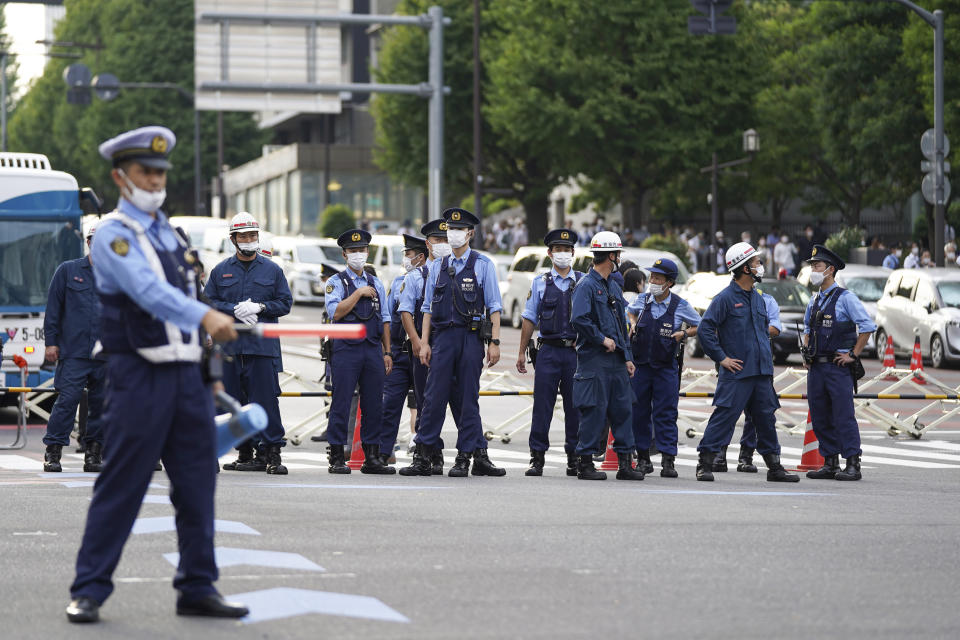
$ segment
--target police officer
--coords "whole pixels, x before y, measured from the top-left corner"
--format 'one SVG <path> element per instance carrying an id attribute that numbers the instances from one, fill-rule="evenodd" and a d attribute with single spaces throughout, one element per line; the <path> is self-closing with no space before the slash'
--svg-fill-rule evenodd
<path id="1" fill-rule="evenodd" d="M 232 218 L 228 233 L 237 253 L 213 268 L 203 291 L 213 307 L 246 324 L 274 323 L 291 311 L 292 296 L 282 269 L 268 257 L 260 254 L 259 224 L 249 212 L 240 212 Z M 269 474 L 284 475 L 288 472 L 281 459 L 284 432 L 279 409 L 278 397 L 281 391 L 278 378 L 282 365 L 279 338 L 263 339 L 250 334 L 242 334 L 238 340 L 225 346 L 224 352 L 229 358 L 223 368 L 223 380 L 226 391 L 243 404 L 252 402 L 262 405 L 268 416 L 268 426 L 254 438 L 240 445 L 237 461 L 223 465 L 224 470 L 265 471 Z"/>
<path id="2" fill-rule="evenodd" d="M 351 472 L 345 461 L 344 446 L 352 435 L 347 428 L 353 394 L 359 383 L 359 405 L 361 413 L 361 438 L 365 460 L 360 472 L 370 474 L 394 474 L 397 470 L 384 464 L 380 456 L 382 398 L 385 376 L 389 374 L 393 365 L 390 337 L 390 311 L 381 281 L 375 276 L 365 273 L 371 234 L 361 229 L 352 229 L 340 235 L 337 240 L 348 267 L 329 280 L 325 292 L 325 304 L 328 316 L 335 323 L 363 323 L 366 327 L 366 338 L 334 340 L 332 350 L 332 371 L 333 389 L 327 432 L 329 473 L 347 474 Z"/>
<path id="3" fill-rule="evenodd" d="M 89 255 L 62 263 L 57 269 L 50 284 L 44 322 L 45 360 L 57 363 L 55 386 L 59 393 L 51 412 L 43 441 L 46 446 L 43 469 L 47 472 L 61 472 L 62 447 L 68 445 L 78 404 L 85 386 L 88 390 L 88 419 L 81 443 L 84 450 L 84 472 L 101 472 L 103 439 L 101 427 L 101 417 L 104 395 L 105 364 L 103 360 L 93 358 L 92 353 L 99 334 L 100 314 L 100 302 L 95 289 L 94 273 Z M 91 225 L 85 235 L 88 249 L 96 229 Z"/>
<path id="4" fill-rule="evenodd" d="M 808 478 L 853 481 L 861 479 L 861 455 L 859 427 L 854 412 L 853 398 L 855 382 L 850 370 L 858 368 L 860 355 L 876 326 L 855 294 L 838 286 L 835 281 L 836 273 L 846 267 L 838 255 L 821 245 L 815 245 L 807 262 L 811 265 L 810 282 L 820 290 L 808 304 L 804 319 L 804 340 L 813 362 L 804 361 L 808 368 L 807 391 L 811 422 L 819 443 L 819 450 L 825 461 L 821 469 L 807 473 Z M 841 472 L 839 464 L 840 454 L 847 460 L 845 467 Z"/>
<path id="5" fill-rule="evenodd" d="M 99 608 L 113 590 L 111 578 L 150 482 L 157 459 L 162 458 L 170 480 L 180 554 L 179 565 L 173 585 L 178 591 L 177 614 L 239 618 L 249 613 L 246 607 L 225 602 L 212 585 L 218 576 L 214 553 L 215 427 L 213 397 L 204 382 L 200 364 L 202 349 L 197 331 L 200 325 L 218 342 L 237 338 L 232 318 L 196 301 L 192 270 L 185 257 L 186 248 L 159 209 L 165 197 L 168 156 L 176 141 L 171 130 L 155 125 L 129 131 L 103 143 L 99 152 L 115 166 L 111 174 L 122 195 L 116 211 L 102 220 L 92 242 L 92 262 L 102 307 L 100 342 L 107 359 L 107 393 L 103 426 L 109 443 L 104 467 L 96 482 L 76 565 L 76 577 L 70 589 L 73 600 L 65 611 L 70 622 L 93 622 L 99 620 Z"/>
<path id="6" fill-rule="evenodd" d="M 696 474 L 698 480 L 710 481 L 714 479 L 712 471 L 714 459 L 723 446 L 729 444 L 739 416 L 745 409 L 751 412 L 757 430 L 758 448 L 768 468 L 767 480 L 777 482 L 798 482 L 800 477 L 786 472 L 780 461 L 774 413 L 780 405 L 772 384 L 773 360 L 768 331 L 769 321 L 764 301 L 754 287 L 764 276 L 764 267 L 755 249 L 749 243 L 739 242 L 730 247 L 725 254 L 725 270 L 734 275 L 730 285 L 714 297 L 703 316 L 697 336 L 707 356 L 721 365 L 713 405 L 715 407 L 698 448 L 699 458 Z"/>
<path id="7" fill-rule="evenodd" d="M 595 469 L 592 455 L 604 452 L 606 447 L 603 435 L 609 419 L 619 463 L 616 479 L 643 480 L 643 473 L 633 469 L 631 453 L 634 448 L 632 425 L 630 378 L 635 371 L 626 325 L 622 291 L 610 275 L 617 270 L 622 244 L 617 233 L 602 231 L 592 237 L 593 267 L 575 286 L 572 298 L 571 323 L 576 331 L 577 367 L 573 383 L 573 401 L 580 414 L 577 450 L 577 478 L 588 480 L 606 480 L 606 474 Z"/>
<path id="8" fill-rule="evenodd" d="M 575 346 L 577 334 L 570 323 L 571 298 L 574 286 L 583 276 L 582 272 L 572 270 L 576 232 L 566 228 L 549 231 L 543 239 L 554 267 L 549 272 L 537 276 L 532 283 L 522 315 L 522 326 L 518 358 L 516 366 L 519 373 L 526 374 L 527 348 L 535 327 L 539 329 L 540 335 L 537 341 L 537 361 L 535 365 L 534 401 L 529 442 L 531 461 L 525 476 L 542 476 L 546 452 L 549 448 L 548 434 L 554 411 L 558 388 L 563 400 L 565 428 L 565 451 L 567 455 L 567 476 L 576 476 L 576 451 L 579 414 L 573 403 L 573 377 L 577 367 Z"/>
<path id="9" fill-rule="evenodd" d="M 458 392 L 461 400 L 456 460 L 448 475 L 452 477 L 466 477 L 469 471 L 474 475 L 503 476 L 507 471 L 493 465 L 488 456 L 479 411 L 479 381 L 484 362 L 484 332 L 489 327 L 486 361 L 489 367 L 495 365 L 500 359 L 500 315 L 502 305 L 495 267 L 490 259 L 470 249 L 469 244 L 479 220 L 466 209 L 452 208 L 444 211 L 442 216 L 447 225 L 447 240 L 453 254 L 431 263 L 424 291 L 423 314 L 423 329 L 420 341 L 420 361 L 429 367 L 413 462 L 403 470 L 405 475 L 431 475 L 431 461 L 442 446 L 440 438 L 448 401 Z M 490 325 L 486 325 L 488 314 Z"/>
<path id="10" fill-rule="evenodd" d="M 428 251 L 425 240 L 409 234 L 403 234 L 404 242 L 403 265 L 406 273 L 396 277 L 392 283 L 387 299 L 387 307 L 390 312 L 390 341 L 392 357 L 392 370 L 386 377 L 383 393 L 382 428 L 380 443 L 381 457 L 385 464 L 390 456 L 397 438 L 402 411 L 406 400 L 414 388 L 411 343 L 401 318 L 399 306 L 407 275 L 425 266 Z"/>
<path id="11" fill-rule="evenodd" d="M 636 403 L 633 408 L 633 431 L 638 458 L 637 466 L 645 475 L 654 472 L 649 452 L 652 436 L 656 435 L 657 448 L 661 455 L 661 477 L 674 478 L 678 476 L 675 466 L 678 436 L 679 370 L 677 356 L 678 345 L 684 338 L 696 335 L 700 317 L 690 304 L 670 291 L 678 276 L 678 267 L 671 259 L 662 258 L 655 261 L 650 270 L 650 280 L 646 292 L 637 296 L 627 308 L 633 327 L 631 333 L 631 348 L 636 371 L 631 381 Z"/>

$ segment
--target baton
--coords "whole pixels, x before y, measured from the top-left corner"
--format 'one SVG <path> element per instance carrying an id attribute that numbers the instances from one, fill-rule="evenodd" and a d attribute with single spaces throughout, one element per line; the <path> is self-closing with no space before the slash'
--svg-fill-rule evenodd
<path id="1" fill-rule="evenodd" d="M 247 333 L 263 338 L 294 337 L 292 336 L 326 337 L 332 339 L 362 339 L 366 337 L 366 327 L 362 324 L 327 324 L 315 323 L 265 324 L 259 323 L 255 325 L 239 324 L 233 325 L 238 333 Z"/>

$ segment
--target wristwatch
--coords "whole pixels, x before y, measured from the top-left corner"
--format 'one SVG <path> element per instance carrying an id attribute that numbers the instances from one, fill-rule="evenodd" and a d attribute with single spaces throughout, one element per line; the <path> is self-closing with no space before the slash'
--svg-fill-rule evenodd
<path id="1" fill-rule="evenodd" d="M 491 344 L 498 346 L 500 346 L 500 339 L 491 339 Z"/>

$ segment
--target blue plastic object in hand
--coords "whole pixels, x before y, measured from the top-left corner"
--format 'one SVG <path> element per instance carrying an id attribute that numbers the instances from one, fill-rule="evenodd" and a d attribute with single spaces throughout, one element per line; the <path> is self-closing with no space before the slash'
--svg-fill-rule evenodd
<path id="1" fill-rule="evenodd" d="M 235 414 L 225 414 L 216 417 L 217 441 L 217 458 L 226 454 L 235 447 L 244 442 L 257 433 L 266 428 L 268 420 L 265 410 L 258 404 L 253 403 L 244 406 Z"/>

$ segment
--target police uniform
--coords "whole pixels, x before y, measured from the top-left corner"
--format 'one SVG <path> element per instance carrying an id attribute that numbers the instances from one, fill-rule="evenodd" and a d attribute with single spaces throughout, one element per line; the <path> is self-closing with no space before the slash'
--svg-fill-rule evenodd
<path id="1" fill-rule="evenodd" d="M 464 245 L 466 249 L 459 257 L 454 254 L 431 262 L 424 290 L 423 314 L 430 314 L 430 332 L 432 356 L 427 377 L 413 464 L 400 471 L 405 475 L 430 475 L 433 471 L 430 463 L 442 446 L 440 437 L 448 403 L 458 394 L 461 402 L 456 461 L 449 473 L 453 477 L 467 476 L 473 456 L 473 475 L 505 476 L 505 470 L 495 467 L 489 460 L 479 410 L 479 381 L 484 363 L 484 343 L 482 333 L 482 323 L 488 315 L 502 311 L 502 303 L 494 265 L 488 258 Z M 467 232 L 480 222 L 473 214 L 463 209 L 453 208 L 443 212 L 443 219 L 448 227 L 447 233 L 457 230 Z"/>
<path id="2" fill-rule="evenodd" d="M 57 269 L 49 287 L 44 326 L 45 345 L 59 347 L 59 356 L 56 367 L 55 387 L 59 393 L 50 415 L 43 441 L 46 447 L 44 471 L 61 471 L 60 459 L 62 447 L 68 445 L 75 415 L 84 387 L 88 389 L 88 419 L 81 443 L 85 451 L 84 471 L 101 471 L 103 435 L 101 418 L 105 389 L 105 362 L 92 356 L 94 347 L 99 335 L 100 313 L 100 301 L 95 288 L 94 272 L 89 257 L 63 262 Z"/>
<path id="3" fill-rule="evenodd" d="M 154 215 L 137 207 L 124 194 L 115 212 L 101 220 L 93 240 L 91 253 L 97 288 L 102 306 L 100 343 L 107 360 L 107 393 L 104 426 L 107 444 L 105 465 L 95 483 L 77 563 L 67 615 L 72 622 L 91 622 L 98 619 L 98 608 L 113 591 L 111 578 L 141 505 L 158 459 L 162 459 L 171 483 L 170 498 L 174 508 L 180 558 L 173 586 L 179 591 L 178 614 L 242 617 L 248 609 L 223 602 L 213 585 L 218 576 L 214 553 L 215 426 L 213 396 L 204 382 L 200 364 L 202 350 L 197 329 L 210 308 L 197 300 L 192 270 L 185 257 L 185 245 L 158 209 Z M 130 160 L 144 167 L 167 170 L 175 138 L 167 128 L 153 126 L 127 132 L 100 145 L 100 153 L 117 167 Z M 132 199 L 151 193 L 131 189 Z"/>
<path id="4" fill-rule="evenodd" d="M 685 322 L 690 328 L 700 325 L 700 316 L 687 301 L 669 291 L 663 300 L 659 301 L 650 293 L 640 293 L 626 310 L 637 317 L 636 328 L 631 337 L 631 348 L 636 371 L 631 381 L 636 403 L 633 408 L 633 430 L 638 458 L 638 467 L 645 463 L 644 472 L 652 472 L 652 465 L 649 461 L 649 450 L 654 434 L 662 459 L 661 477 L 676 477 L 674 459 L 677 454 L 678 429 L 677 425 L 679 394 L 679 369 L 676 355 L 679 344 L 672 336 Z M 671 260 L 664 258 L 656 261 L 650 269 L 651 274 L 658 273 L 675 282 L 678 275 L 678 266 Z"/>
<path id="5" fill-rule="evenodd" d="M 574 286 L 585 274 L 569 269 L 566 276 L 561 276 L 555 266 L 549 273 L 538 275 L 532 282 L 522 317 L 538 328 L 537 357 L 535 366 L 533 407 L 529 444 L 531 455 L 531 466 L 526 475 L 542 475 L 545 453 L 549 448 L 549 429 L 552 421 L 558 389 L 562 398 L 564 413 L 565 435 L 564 448 L 568 458 L 567 475 L 576 475 L 576 450 L 580 415 L 573 403 L 573 380 L 577 365 L 575 344 L 576 332 L 570 322 L 571 301 Z M 569 253 L 573 253 L 577 235 L 571 229 L 555 229 L 546 234 L 543 241 L 547 247 L 560 246 L 569 247 Z"/>
<path id="6" fill-rule="evenodd" d="M 392 283 L 387 299 L 387 307 L 390 312 L 390 342 L 393 363 L 391 371 L 386 377 L 383 391 L 382 428 L 379 444 L 382 458 L 388 458 L 394 447 L 398 434 L 401 417 L 406 400 L 414 388 L 413 359 L 410 351 L 411 347 L 400 317 L 400 298 L 403 292 L 407 276 L 422 269 L 421 276 L 427 267 L 414 267 L 409 273 L 396 277 Z M 427 255 L 426 245 L 424 239 L 403 233 L 405 250 L 413 250 Z"/>
<path id="7" fill-rule="evenodd" d="M 258 403 L 266 412 L 269 424 L 252 441 L 240 446 L 241 455 L 233 465 L 224 465 L 225 469 L 265 471 L 271 474 L 285 475 L 288 471 L 281 461 L 280 450 L 285 444 L 278 399 L 280 391 L 278 375 L 282 368 L 280 341 L 276 338 L 261 338 L 244 332 L 237 340 L 224 345 L 224 352 L 228 357 L 223 368 L 223 382 L 225 391 L 243 404 Z M 210 271 L 204 293 L 213 307 L 225 314 L 236 315 L 242 301 L 249 301 L 260 305 L 261 310 L 257 315 L 257 322 L 276 324 L 279 317 L 289 314 L 292 304 L 292 296 L 285 276 L 281 268 L 269 258 L 257 253 L 248 261 L 243 261 L 236 255 L 226 258 Z M 250 459 L 255 445 L 256 458 Z"/>
<path id="8" fill-rule="evenodd" d="M 359 404 L 361 415 L 361 437 L 365 460 L 361 472 L 382 474 L 395 473 L 395 469 L 384 465 L 380 455 L 382 400 L 385 376 L 385 341 L 389 339 L 390 312 L 381 280 L 363 270 L 359 273 L 348 267 L 328 280 L 325 292 L 325 305 L 330 321 L 338 323 L 360 323 L 366 327 L 366 337 L 359 339 L 339 339 L 333 341 L 331 362 L 333 390 L 327 431 L 329 466 L 330 473 L 351 473 L 344 459 L 344 446 L 353 435 L 348 429 L 348 424 L 354 424 L 349 416 L 354 390 L 359 386 Z M 337 241 L 342 250 L 369 247 L 371 235 L 362 229 L 352 229 L 340 235 Z M 373 287 L 375 294 L 372 298 L 361 296 L 351 310 L 338 320 L 334 320 L 337 307 L 357 290 L 368 286 Z"/>
<path id="9" fill-rule="evenodd" d="M 819 291 L 808 304 L 804 318 L 804 330 L 813 359 L 807 375 L 807 394 L 812 426 L 819 443 L 819 450 L 825 461 L 824 468 L 806 474 L 813 479 L 830 479 L 855 480 L 860 478 L 860 435 L 853 404 L 854 382 L 849 368 L 834 363 L 835 354 L 851 352 L 860 334 L 873 332 L 877 328 L 855 294 L 834 283 L 824 291 Z M 815 245 L 809 263 L 823 261 L 840 271 L 846 264 L 833 252 L 821 245 Z M 847 468 L 841 472 L 839 466 L 839 455 L 847 460 Z"/>

